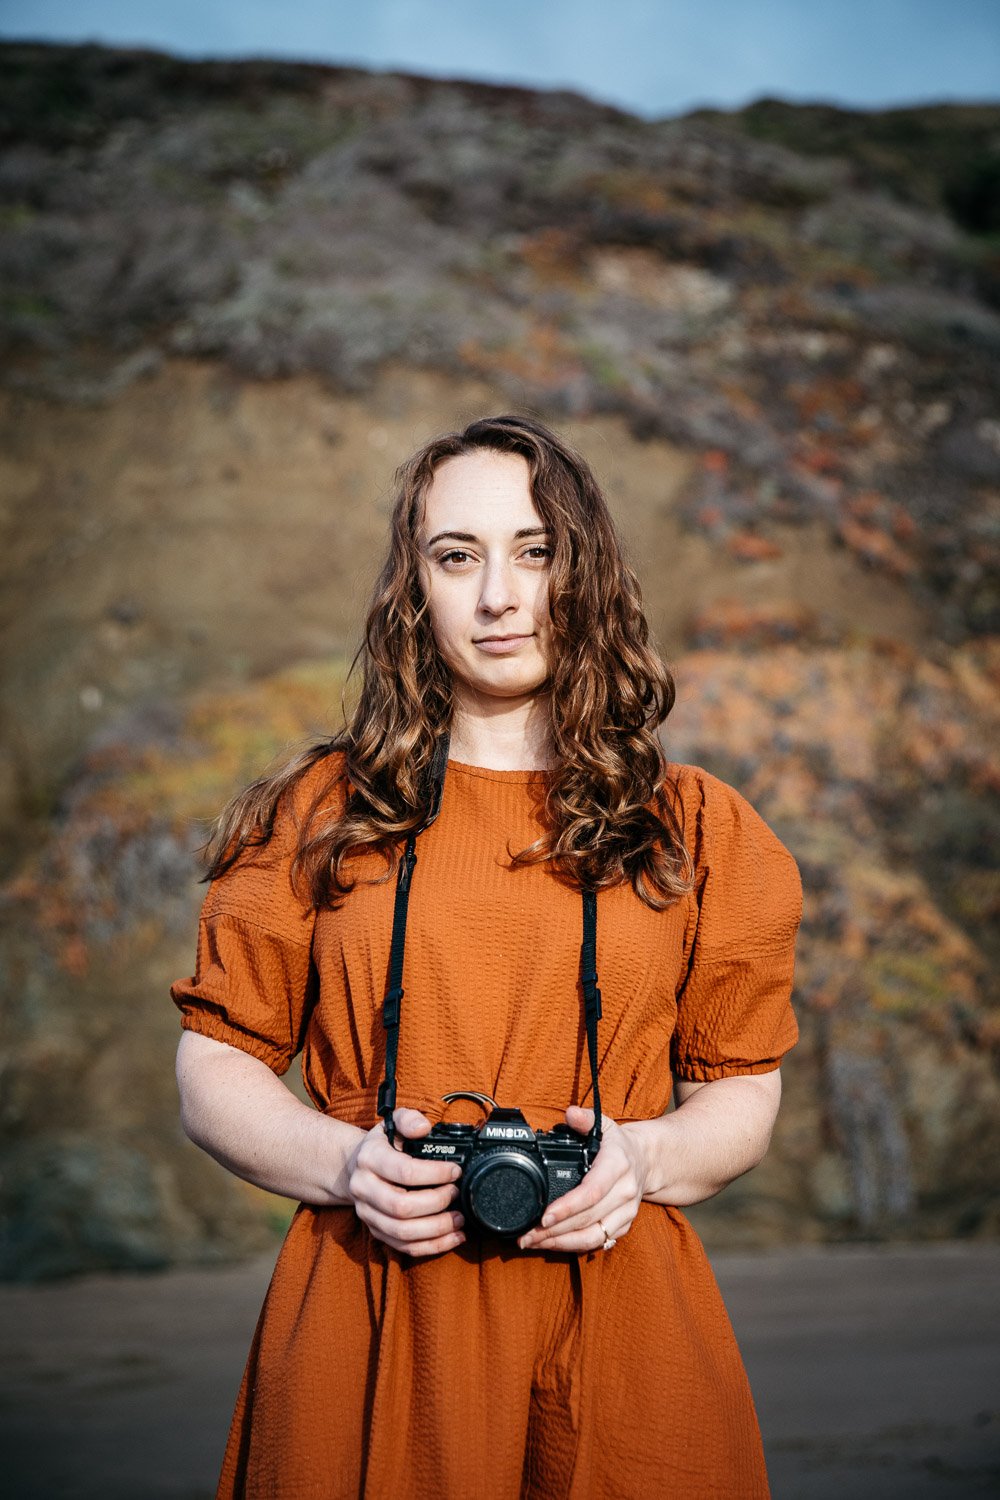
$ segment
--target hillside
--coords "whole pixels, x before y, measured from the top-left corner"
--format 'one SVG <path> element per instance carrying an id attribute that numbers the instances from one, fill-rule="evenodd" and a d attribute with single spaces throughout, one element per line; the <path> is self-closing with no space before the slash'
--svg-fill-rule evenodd
<path id="1" fill-rule="evenodd" d="M 192 962 L 199 826 L 234 787 L 305 732 L 332 728 L 390 498 L 393 467 L 419 440 L 482 412 L 526 405 L 558 425 L 595 463 L 641 573 L 651 622 L 681 688 L 665 737 L 672 756 L 705 764 L 748 794 L 800 859 L 807 895 L 796 997 L 804 1039 L 788 1062 L 786 1104 L 770 1160 L 698 1216 L 706 1235 L 730 1243 L 870 1235 L 996 1233 L 998 798 L 997 726 L 1000 497 L 1000 263 L 992 211 L 1000 106 L 864 114 L 762 102 L 743 113 L 646 122 L 576 96 L 286 63 L 190 63 L 152 53 L 15 45 L 0 47 L 0 524 L 2 953 L 8 1086 L 4 1095 L 8 1275 L 239 1253 L 273 1213 L 180 1141 L 169 1068 L 176 1024 L 165 986 Z"/>

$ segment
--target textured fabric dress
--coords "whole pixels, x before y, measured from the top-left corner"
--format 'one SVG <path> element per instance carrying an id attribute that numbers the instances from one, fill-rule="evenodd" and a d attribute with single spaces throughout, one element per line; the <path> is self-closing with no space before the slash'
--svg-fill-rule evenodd
<path id="1" fill-rule="evenodd" d="M 629 1233 L 609 1253 L 529 1254 L 468 1227 L 466 1244 L 435 1259 L 409 1260 L 372 1238 L 350 1207 L 297 1207 L 257 1324 L 230 1432 L 217 1495 L 276 1500 L 644 1500 L 661 1496 L 744 1500 L 769 1494 L 759 1432 L 745 1372 L 723 1303 L 699 1239 L 680 1210 L 643 1203 Z M 399 1100 L 438 1120 L 446 1091 L 475 1090 L 522 1109 L 535 1129 L 551 1129 L 570 1102 L 588 1103 L 590 1087 L 579 983 L 580 897 L 543 865 L 512 870 L 509 856 L 537 838 L 545 772 L 498 772 L 450 761 L 439 818 L 418 840 L 410 903 L 399 1058 Z M 798 1037 L 790 1000 L 802 890 L 795 860 L 736 790 L 698 767 L 675 765 L 697 886 L 665 912 L 653 912 L 626 885 L 599 894 L 597 944 L 603 1009 L 599 1040 L 602 1109 L 619 1122 L 656 1117 L 668 1108 L 673 1076 L 702 1081 L 772 1070 Z M 336 910 L 303 906 L 288 879 L 297 821 L 340 763 L 329 758 L 314 765 L 285 801 L 270 844 L 247 852 L 208 890 L 200 922 L 195 975 L 170 987 L 184 1026 L 243 1049 L 282 1074 L 300 1050 L 306 1086 L 318 1109 L 366 1128 L 373 1126 L 386 1046 L 380 1010 L 387 974 L 394 881 L 359 884 Z M 444 1117 L 476 1120 L 475 1106 L 456 1101 Z"/>

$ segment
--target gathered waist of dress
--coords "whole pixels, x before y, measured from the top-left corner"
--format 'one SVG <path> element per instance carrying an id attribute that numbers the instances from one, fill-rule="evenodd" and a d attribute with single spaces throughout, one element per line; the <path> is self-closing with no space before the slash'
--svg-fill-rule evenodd
<path id="1" fill-rule="evenodd" d="M 463 1097 L 446 1104 L 442 1099 L 410 1094 L 401 1089 L 397 1097 L 397 1106 L 419 1110 L 433 1123 L 444 1120 L 477 1124 L 485 1117 L 473 1100 Z M 373 1087 L 369 1089 L 338 1092 L 322 1108 L 322 1113 L 366 1129 L 378 1122 L 377 1089 Z M 519 1097 L 515 1099 L 500 1098 L 495 1101 L 498 1106 L 520 1109 L 533 1129 L 544 1132 L 565 1121 L 565 1111 L 570 1101 L 563 1103 Z M 603 1100 L 604 1113 L 621 1122 L 650 1118 L 658 1112 L 619 1111 L 613 1107 L 613 1101 Z"/>

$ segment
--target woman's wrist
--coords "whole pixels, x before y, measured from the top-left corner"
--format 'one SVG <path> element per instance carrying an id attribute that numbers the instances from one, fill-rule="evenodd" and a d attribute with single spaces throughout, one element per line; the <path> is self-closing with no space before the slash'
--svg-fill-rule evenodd
<path id="1" fill-rule="evenodd" d="M 621 1127 L 633 1149 L 636 1174 L 639 1180 L 642 1199 L 647 1200 L 654 1199 L 667 1186 L 667 1170 L 670 1157 L 669 1142 L 671 1119 L 667 1114 L 653 1119 L 623 1122 Z"/>
<path id="2" fill-rule="evenodd" d="M 314 1206 L 335 1207 L 339 1206 L 354 1207 L 349 1185 L 356 1157 L 368 1133 L 360 1127 L 314 1110 L 313 1119 L 317 1133 L 312 1175 L 316 1182 L 316 1194 L 308 1199 Z"/>
<path id="3" fill-rule="evenodd" d="M 780 1076 L 777 1070 L 757 1076 L 734 1076 L 701 1084 L 672 1111 L 650 1120 L 629 1122 L 622 1126 L 635 1146 L 645 1200 L 671 1206 L 686 1207 L 713 1197 L 728 1184 L 758 1164 L 767 1149 L 780 1098 Z"/>
<path id="4" fill-rule="evenodd" d="M 680 1111 L 675 1110 L 654 1119 L 632 1122 L 623 1127 L 635 1143 L 640 1164 L 643 1200 L 667 1206 L 688 1207 L 716 1195 L 732 1178 L 718 1173 L 712 1143 L 699 1137 L 699 1132 L 690 1128 L 697 1122 L 679 1119 Z"/>

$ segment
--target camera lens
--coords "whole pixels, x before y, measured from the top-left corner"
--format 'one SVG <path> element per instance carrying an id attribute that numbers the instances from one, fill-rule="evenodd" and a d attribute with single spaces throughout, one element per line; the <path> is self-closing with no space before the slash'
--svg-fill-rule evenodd
<path id="1" fill-rule="evenodd" d="M 548 1199 L 548 1181 L 543 1167 L 535 1158 L 510 1150 L 500 1149 L 483 1153 L 476 1157 L 466 1172 L 463 1182 L 464 1196 L 473 1215 L 485 1227 L 501 1234 L 518 1235 L 538 1221 Z"/>

